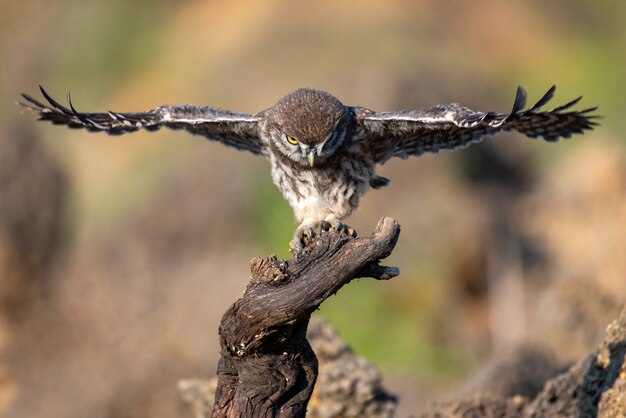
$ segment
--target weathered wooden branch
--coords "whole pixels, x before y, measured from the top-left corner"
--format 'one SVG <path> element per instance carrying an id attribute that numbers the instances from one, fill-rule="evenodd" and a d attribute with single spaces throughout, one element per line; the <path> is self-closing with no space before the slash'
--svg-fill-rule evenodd
<path id="1" fill-rule="evenodd" d="M 400 227 L 392 218 L 382 218 L 372 236 L 367 238 L 353 238 L 346 234 L 337 232 L 323 232 L 302 252 L 290 260 L 282 261 L 273 256 L 253 259 L 251 265 L 252 279 L 243 296 L 226 311 L 219 327 L 221 358 L 218 365 L 218 380 L 213 417 L 303 417 L 317 377 L 317 360 L 306 338 L 306 331 L 311 314 L 326 299 L 355 278 L 364 277 L 386 280 L 399 275 L 398 268 L 378 265 L 380 260 L 390 255 L 399 237 Z"/>

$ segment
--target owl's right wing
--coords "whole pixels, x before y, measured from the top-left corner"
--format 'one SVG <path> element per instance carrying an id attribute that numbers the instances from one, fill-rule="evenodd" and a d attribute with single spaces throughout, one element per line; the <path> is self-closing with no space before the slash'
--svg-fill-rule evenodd
<path id="1" fill-rule="evenodd" d="M 551 99 L 555 90 L 555 85 L 534 105 L 525 111 L 526 92 L 519 86 L 511 113 L 480 112 L 455 104 L 438 105 L 428 109 L 396 112 L 376 112 L 363 108 L 353 108 L 363 147 L 376 163 L 383 163 L 392 157 L 406 158 L 410 156 L 417 156 L 427 152 L 435 153 L 440 150 L 464 147 L 500 132 L 515 130 L 532 138 L 541 138 L 550 142 L 592 129 L 597 123 L 593 120 L 599 117 L 591 114 L 597 107 L 576 111 L 568 110 L 579 101 L 580 97 L 564 105 L 545 111 L 538 110 Z"/>
<path id="2" fill-rule="evenodd" d="M 121 113 L 111 111 L 104 113 L 81 113 L 75 110 L 68 96 L 69 108 L 62 105 L 50 97 L 46 91 L 40 87 L 42 93 L 49 104 L 45 104 L 26 94 L 21 94 L 28 103 L 18 103 L 33 111 L 39 116 L 39 120 L 49 121 L 54 124 L 66 125 L 70 128 L 79 129 L 83 128 L 89 131 L 103 131 L 111 135 L 118 135 L 136 131 L 142 129 L 153 131 L 165 127 L 173 129 L 183 129 L 195 135 L 202 135 L 208 139 L 220 142 L 225 145 L 256 154 L 264 154 L 266 146 L 260 135 L 259 119 L 253 115 L 205 107 L 198 107 L 189 105 L 162 106 L 145 112 Z"/>

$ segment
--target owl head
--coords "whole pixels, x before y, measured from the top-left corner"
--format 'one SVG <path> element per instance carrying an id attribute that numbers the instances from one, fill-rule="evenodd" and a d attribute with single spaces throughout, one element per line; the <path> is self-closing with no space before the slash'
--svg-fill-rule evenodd
<path id="1" fill-rule="evenodd" d="M 325 92 L 307 88 L 302 88 L 294 91 L 281 98 L 274 106 L 266 111 L 267 128 L 271 139 L 271 146 L 281 154 L 302 167 L 311 167 L 322 164 L 330 158 L 344 142 L 347 130 L 346 115 L 346 107 L 335 97 Z"/>

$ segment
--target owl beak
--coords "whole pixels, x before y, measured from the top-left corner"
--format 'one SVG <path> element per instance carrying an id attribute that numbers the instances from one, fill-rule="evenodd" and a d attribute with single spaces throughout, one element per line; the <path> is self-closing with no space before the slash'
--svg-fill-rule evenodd
<path id="1" fill-rule="evenodd" d="M 310 167 L 314 167 L 315 157 L 315 150 L 313 150 L 309 152 L 307 156 L 310 166 Z"/>

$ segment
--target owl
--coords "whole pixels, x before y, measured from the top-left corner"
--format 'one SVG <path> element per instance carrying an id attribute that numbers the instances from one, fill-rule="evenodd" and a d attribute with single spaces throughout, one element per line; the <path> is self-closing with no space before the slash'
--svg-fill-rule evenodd
<path id="1" fill-rule="evenodd" d="M 597 125 L 594 107 L 576 111 L 571 109 L 582 97 L 550 110 L 539 110 L 554 96 L 554 85 L 536 104 L 525 110 L 527 92 L 518 87 L 511 113 L 480 112 L 455 104 L 438 105 L 425 109 L 388 112 L 377 112 L 363 107 L 343 105 L 334 95 L 315 89 L 300 88 L 284 96 L 273 106 L 256 114 L 250 114 L 190 105 L 161 106 L 145 112 L 123 113 L 110 111 L 99 113 L 80 113 L 74 107 L 68 94 L 68 107 L 57 102 L 40 86 L 46 104 L 26 94 L 22 95 L 26 102 L 20 104 L 38 114 L 39 119 L 66 126 L 117 135 L 144 129 L 152 131 L 162 128 L 182 129 L 234 148 L 264 157 L 269 160 L 273 181 L 292 208 L 298 225 L 293 235 L 292 247 L 297 253 L 312 239 L 318 226 L 321 230 L 335 229 L 353 234 L 353 230 L 342 221 L 354 211 L 364 194 L 370 189 L 378 189 L 391 184 L 388 179 L 376 174 L 376 167 L 394 157 L 404 158 L 464 147 L 502 131 L 517 131 L 529 137 L 554 142 L 591 129 Z"/>

